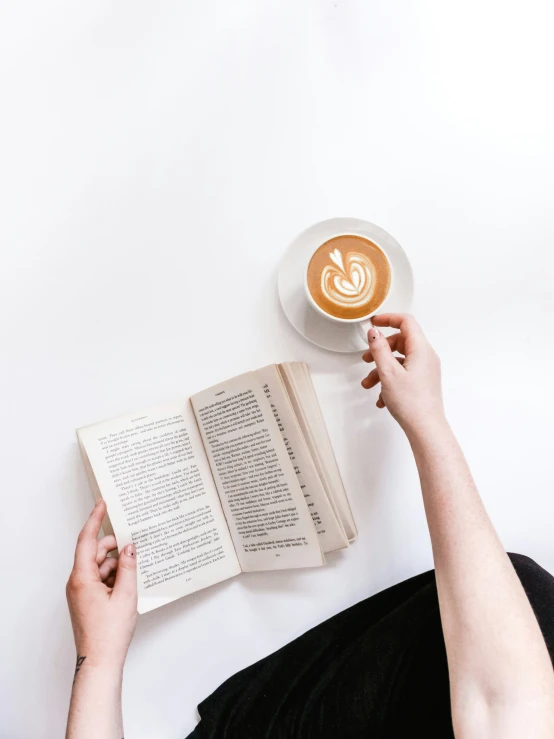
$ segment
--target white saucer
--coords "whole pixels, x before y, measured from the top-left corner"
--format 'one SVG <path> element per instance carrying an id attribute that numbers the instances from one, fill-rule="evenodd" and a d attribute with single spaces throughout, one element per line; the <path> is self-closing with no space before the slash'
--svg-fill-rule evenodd
<path id="1" fill-rule="evenodd" d="M 405 252 L 398 242 L 385 230 L 369 222 L 352 218 L 333 218 L 315 224 L 295 238 L 281 260 L 278 277 L 278 290 L 283 309 L 292 326 L 306 339 L 322 348 L 338 352 L 359 352 L 368 347 L 357 326 L 336 323 L 319 314 L 310 306 L 305 293 L 304 278 L 308 263 L 316 248 L 331 238 L 342 233 L 357 234 L 368 238 L 384 249 L 392 265 L 392 275 L 391 290 L 379 312 L 410 312 L 414 289 L 412 268 Z"/>

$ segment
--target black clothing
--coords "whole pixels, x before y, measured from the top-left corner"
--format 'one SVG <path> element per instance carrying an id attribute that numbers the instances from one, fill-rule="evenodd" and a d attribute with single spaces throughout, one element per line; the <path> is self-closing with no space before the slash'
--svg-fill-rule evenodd
<path id="1" fill-rule="evenodd" d="M 326 621 L 277 651 L 231 677 L 199 705 L 201 721 L 188 739 L 360 739 L 421 738 L 428 739 L 453 737 L 446 652 L 441 626 L 434 570 L 396 585 L 363 601 Z M 554 578 L 532 560 L 522 555 L 510 555 L 539 622 L 551 656 L 554 660 Z"/>

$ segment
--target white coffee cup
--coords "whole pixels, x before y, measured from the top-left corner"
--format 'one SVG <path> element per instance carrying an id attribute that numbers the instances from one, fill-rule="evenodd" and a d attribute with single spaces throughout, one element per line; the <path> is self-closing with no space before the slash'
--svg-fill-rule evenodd
<path id="1" fill-rule="evenodd" d="M 384 248 L 376 241 L 372 240 L 385 257 L 389 268 L 390 278 L 389 288 L 381 304 L 374 309 L 367 315 L 357 318 L 342 318 L 331 315 L 322 309 L 315 301 L 312 296 L 308 286 L 308 268 L 313 254 L 324 244 L 318 244 L 313 250 L 305 270 L 304 277 L 304 282 L 305 292 L 309 303 L 315 311 L 329 320 L 341 324 L 348 324 L 356 326 L 362 335 L 364 340 L 367 341 L 367 332 L 373 325 L 371 317 L 377 314 L 385 302 L 391 291 L 393 278 L 393 271 L 391 262 Z M 367 238 L 361 234 L 351 233 L 338 233 L 333 236 L 325 240 L 327 241 L 342 236 L 354 236 L 364 240 Z"/>

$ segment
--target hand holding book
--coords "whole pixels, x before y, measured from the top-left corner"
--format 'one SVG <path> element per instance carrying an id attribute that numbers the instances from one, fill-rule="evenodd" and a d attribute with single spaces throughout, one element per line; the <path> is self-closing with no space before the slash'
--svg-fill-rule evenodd
<path id="1" fill-rule="evenodd" d="M 346 547 L 355 536 L 354 523 L 307 367 L 299 363 L 287 363 L 247 373 L 192 396 L 189 401 L 163 406 L 78 430 L 78 436 L 93 492 L 107 501 L 109 516 L 104 529 L 115 532 L 120 549 L 131 541 L 137 546 L 138 564 L 139 612 L 144 612 L 245 571 L 265 570 L 324 565 L 324 553 Z"/>

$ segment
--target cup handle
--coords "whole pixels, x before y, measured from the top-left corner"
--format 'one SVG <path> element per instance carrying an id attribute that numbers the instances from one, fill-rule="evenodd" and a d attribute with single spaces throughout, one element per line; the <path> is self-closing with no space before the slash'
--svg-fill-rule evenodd
<path id="1" fill-rule="evenodd" d="M 373 326 L 371 318 L 368 318 L 356 323 L 357 328 L 364 342 L 369 344 L 367 338 L 367 333 Z"/>

